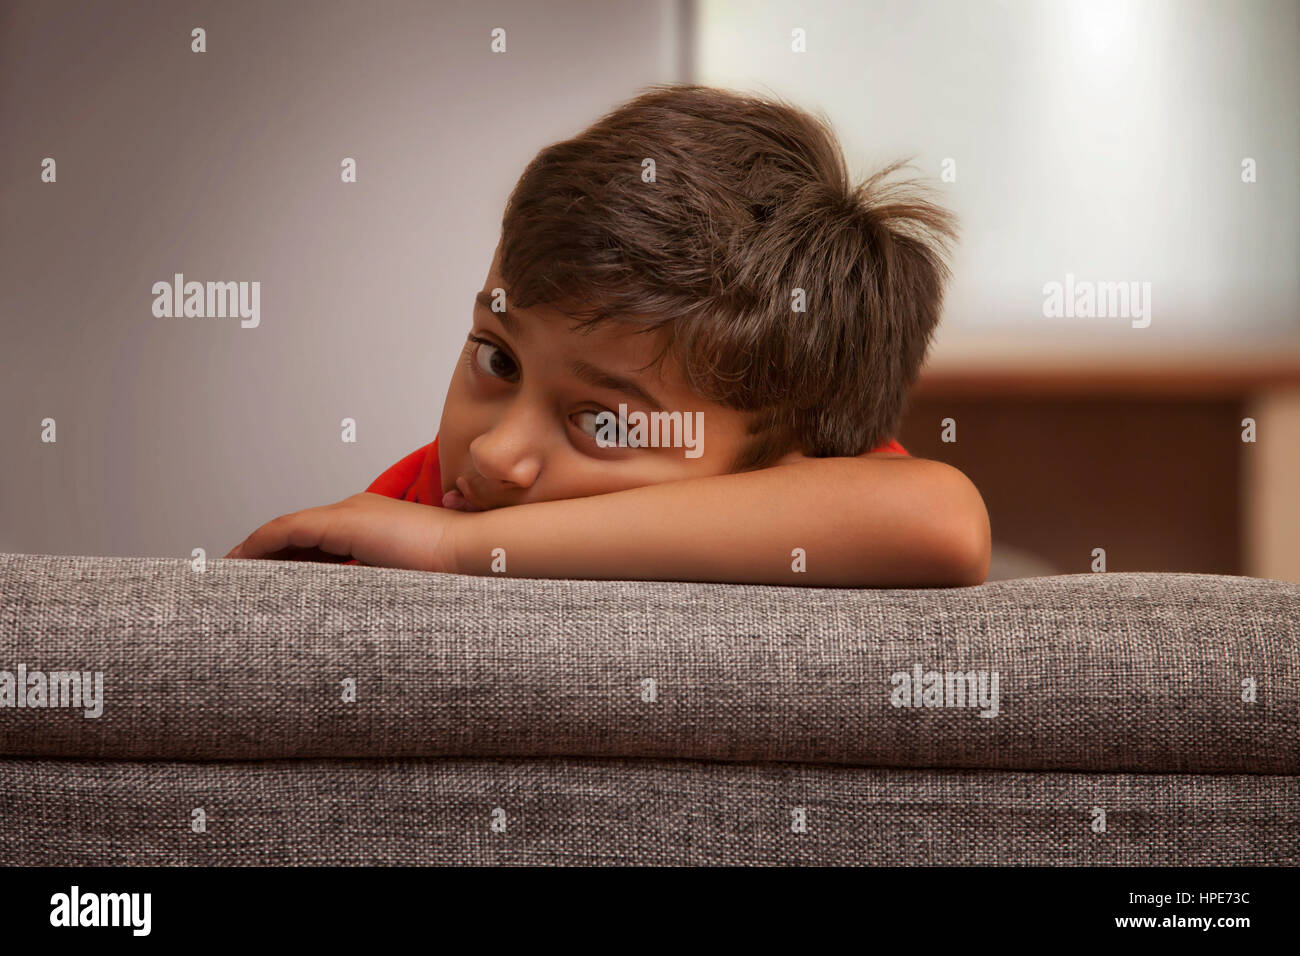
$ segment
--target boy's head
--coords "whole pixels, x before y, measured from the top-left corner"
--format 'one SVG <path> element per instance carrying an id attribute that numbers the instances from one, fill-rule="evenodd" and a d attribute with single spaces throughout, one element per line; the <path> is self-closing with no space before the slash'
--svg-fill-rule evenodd
<path id="1" fill-rule="evenodd" d="M 788 104 L 696 85 L 660 85 L 611 112 L 574 138 L 543 149 L 525 169 L 507 203 L 498 247 L 474 312 L 473 329 L 449 388 L 438 435 L 444 492 L 465 478 L 473 498 L 486 507 L 588 495 L 691 477 L 759 469 L 800 457 L 856 456 L 892 438 L 941 313 L 947 243 L 957 237 L 954 216 L 920 196 L 913 183 L 884 181 L 903 164 L 895 162 L 854 188 L 834 135 L 824 122 Z M 617 412 L 620 402 L 632 411 L 702 412 L 704 454 L 692 459 L 679 447 L 602 447 L 596 442 L 598 411 Z M 635 383 L 642 396 L 596 380 L 593 368 Z"/>

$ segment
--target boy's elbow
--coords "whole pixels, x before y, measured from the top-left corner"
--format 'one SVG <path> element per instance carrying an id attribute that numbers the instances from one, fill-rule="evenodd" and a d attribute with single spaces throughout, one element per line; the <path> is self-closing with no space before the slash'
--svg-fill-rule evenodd
<path id="1" fill-rule="evenodd" d="M 979 491 L 961 470 L 945 463 L 922 459 L 903 459 L 907 474 L 899 476 L 903 491 L 898 501 L 897 538 L 883 551 L 877 528 L 878 516 L 873 505 L 865 510 L 860 537 L 865 551 L 855 566 L 864 569 L 862 579 L 850 586 L 863 587 L 965 587 L 983 585 L 989 572 L 991 557 L 991 529 L 987 508 Z"/>
<path id="2" fill-rule="evenodd" d="M 987 578 L 991 557 L 991 528 L 986 506 L 977 488 L 961 471 L 944 463 L 941 467 L 944 506 L 933 510 L 938 520 L 932 536 L 937 576 L 943 580 L 939 586 L 964 587 L 982 585 Z"/>
<path id="3" fill-rule="evenodd" d="M 969 479 L 957 469 L 953 469 L 954 473 L 955 497 L 956 505 L 952 525 L 953 529 L 964 529 L 952 537 L 959 543 L 953 556 L 953 573 L 956 586 L 976 586 L 984 583 L 989 571 L 991 556 L 991 528 L 986 506 L 979 491 Z"/>
<path id="4" fill-rule="evenodd" d="M 953 586 L 962 587 L 983 585 L 987 577 L 991 559 L 991 545 L 986 518 L 983 533 L 976 532 L 973 543 L 969 544 L 954 558 L 952 571 L 954 582 Z"/>

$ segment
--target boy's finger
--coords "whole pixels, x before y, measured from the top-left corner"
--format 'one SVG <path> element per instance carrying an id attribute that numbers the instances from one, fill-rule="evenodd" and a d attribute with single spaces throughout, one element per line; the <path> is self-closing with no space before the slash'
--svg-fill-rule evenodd
<path id="1" fill-rule="evenodd" d="M 294 561 L 304 561 L 322 563 L 343 563 L 352 559 L 350 555 L 342 555 L 331 553 L 319 548 L 288 548 L 266 557 Z"/>
<path id="2" fill-rule="evenodd" d="M 305 539 L 311 537 L 299 512 L 276 518 L 259 527 L 238 547 L 239 557 L 253 559 L 277 559 L 277 553 L 295 548 L 294 536 L 303 539 L 295 547 L 309 547 L 315 543 Z"/>

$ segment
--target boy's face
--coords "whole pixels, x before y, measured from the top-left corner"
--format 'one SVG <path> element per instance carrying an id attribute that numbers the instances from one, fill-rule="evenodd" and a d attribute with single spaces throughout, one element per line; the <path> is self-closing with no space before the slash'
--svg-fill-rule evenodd
<path id="1" fill-rule="evenodd" d="M 681 479 L 727 473 L 746 439 L 743 414 L 702 400 L 683 387 L 669 357 L 658 366 L 646 367 L 662 348 L 661 334 L 635 334 L 632 327 L 612 320 L 582 335 L 572 331 L 572 320 L 546 305 L 518 311 L 503 297 L 509 319 L 491 309 L 496 289 L 506 289 L 499 272 L 499 248 L 473 310 L 472 329 L 449 385 L 439 430 L 438 450 L 443 493 L 467 490 L 471 507 L 462 507 L 463 494 L 447 496 L 447 507 L 489 509 L 541 501 L 582 497 Z M 703 452 L 690 458 L 685 447 L 602 447 L 597 441 L 599 411 L 618 413 L 620 402 L 627 406 L 629 432 L 636 412 L 677 412 L 701 426 L 693 437 Z M 593 383 L 592 369 L 606 373 L 605 381 Z M 622 378 L 629 387 L 621 390 L 613 380 Z M 585 362 L 586 376 L 572 365 Z"/>

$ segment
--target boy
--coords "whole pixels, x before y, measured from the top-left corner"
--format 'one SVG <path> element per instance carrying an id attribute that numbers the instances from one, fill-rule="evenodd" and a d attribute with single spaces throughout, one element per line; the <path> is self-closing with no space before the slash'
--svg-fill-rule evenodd
<path id="1" fill-rule="evenodd" d="M 967 586 L 983 583 L 990 559 L 990 528 L 983 499 L 964 474 L 942 463 L 912 458 L 892 437 L 940 316 L 948 241 L 957 237 L 952 213 L 883 182 L 898 162 L 853 189 L 835 136 L 821 121 L 787 104 L 697 85 L 659 85 L 608 114 L 575 138 L 547 147 L 526 167 L 505 208 L 501 239 L 473 308 L 473 327 L 449 387 L 436 439 L 384 472 L 363 494 L 275 519 L 258 529 L 226 557 L 311 559 L 484 575 L 602 579 L 677 580 L 857 587 Z M 626 422 L 656 415 L 671 440 L 660 444 Z"/>

